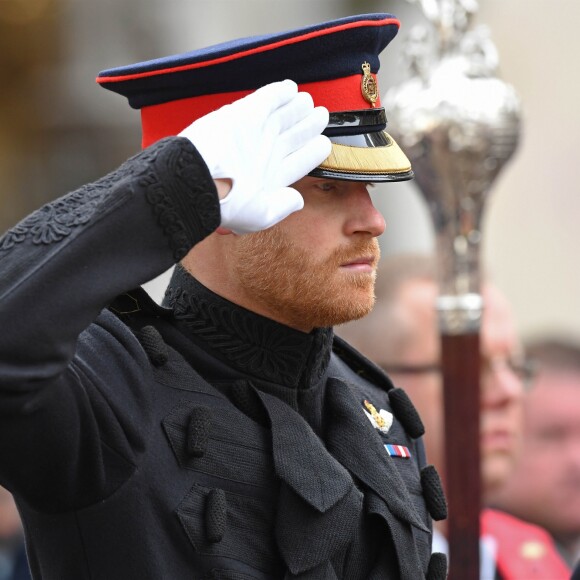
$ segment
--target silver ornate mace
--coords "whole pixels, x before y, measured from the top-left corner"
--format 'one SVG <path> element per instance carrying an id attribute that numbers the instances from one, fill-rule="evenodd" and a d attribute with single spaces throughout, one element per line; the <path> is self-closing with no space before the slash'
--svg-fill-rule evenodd
<path id="1" fill-rule="evenodd" d="M 428 205 L 435 229 L 440 288 L 437 306 L 441 342 L 445 414 L 446 489 L 449 507 L 447 526 L 451 580 L 479 579 L 479 515 L 481 506 L 479 411 L 479 335 L 483 304 L 480 285 L 481 216 L 492 184 L 516 148 L 520 132 L 520 105 L 513 89 L 497 78 L 497 53 L 486 29 L 472 26 L 478 5 L 476 0 L 407 0 L 418 2 L 431 27 L 417 26 L 410 31 L 405 50 L 411 77 L 387 93 L 384 100 L 386 110 L 390 112 L 390 132 L 410 158 L 415 172 L 415 181 Z"/>

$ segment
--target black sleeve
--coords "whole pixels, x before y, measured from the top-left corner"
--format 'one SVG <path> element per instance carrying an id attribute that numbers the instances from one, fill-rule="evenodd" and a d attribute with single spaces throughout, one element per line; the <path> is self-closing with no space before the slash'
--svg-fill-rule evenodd
<path id="1" fill-rule="evenodd" d="M 47 506 L 51 502 L 87 503 L 95 499 L 95 494 L 110 493 L 134 466 L 136 450 L 142 448 L 141 432 L 147 427 L 134 420 L 135 415 L 146 418 L 147 399 L 146 390 L 137 391 L 132 385 L 144 384 L 145 360 L 137 342 L 117 319 L 102 311 L 113 298 L 161 274 L 218 227 L 220 219 L 217 191 L 205 164 L 189 140 L 173 137 L 162 140 L 131 159 L 114 172 L 37 210 L 0 238 L 0 482 L 30 502 Z"/>

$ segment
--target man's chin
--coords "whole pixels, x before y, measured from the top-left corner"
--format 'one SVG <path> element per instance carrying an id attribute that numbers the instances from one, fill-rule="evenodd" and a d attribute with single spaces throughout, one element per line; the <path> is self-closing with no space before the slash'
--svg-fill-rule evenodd
<path id="1" fill-rule="evenodd" d="M 514 458 L 511 454 L 503 453 L 494 453 L 483 458 L 482 465 L 482 477 L 484 489 L 491 491 L 503 485 L 506 481 L 513 469 L 514 465 Z"/>
<path id="2" fill-rule="evenodd" d="M 333 326 L 347 323 L 362 318 L 371 312 L 375 302 L 373 291 L 364 293 L 359 290 L 351 292 L 347 298 L 340 299 L 340 297 L 336 298 L 329 304 L 322 306 L 317 309 L 318 323 L 312 326 L 322 327 Z"/>

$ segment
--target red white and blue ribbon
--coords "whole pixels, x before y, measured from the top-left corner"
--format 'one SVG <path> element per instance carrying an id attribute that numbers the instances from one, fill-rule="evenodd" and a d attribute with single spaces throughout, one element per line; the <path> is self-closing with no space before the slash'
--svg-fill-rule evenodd
<path id="1" fill-rule="evenodd" d="M 409 448 L 405 446 L 400 445 L 388 444 L 384 444 L 385 448 L 390 456 L 393 457 L 410 458 L 411 454 Z"/>

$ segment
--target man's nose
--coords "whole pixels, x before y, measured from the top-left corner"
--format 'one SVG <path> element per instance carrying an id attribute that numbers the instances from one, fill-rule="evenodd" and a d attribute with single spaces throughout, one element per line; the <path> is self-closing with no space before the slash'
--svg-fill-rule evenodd
<path id="1" fill-rule="evenodd" d="M 355 184 L 351 198 L 351 206 L 348 219 L 345 225 L 346 234 L 350 235 L 358 233 L 362 233 L 376 237 L 380 236 L 386 229 L 386 225 L 385 220 L 382 214 L 375 206 L 365 184 Z"/>
<path id="2" fill-rule="evenodd" d="M 483 404 L 491 407 L 500 406 L 510 402 L 520 401 L 523 396 L 524 391 L 522 378 L 518 374 L 507 359 L 501 358 L 495 358 L 488 360 L 482 361 L 482 387 L 481 392 Z"/>

